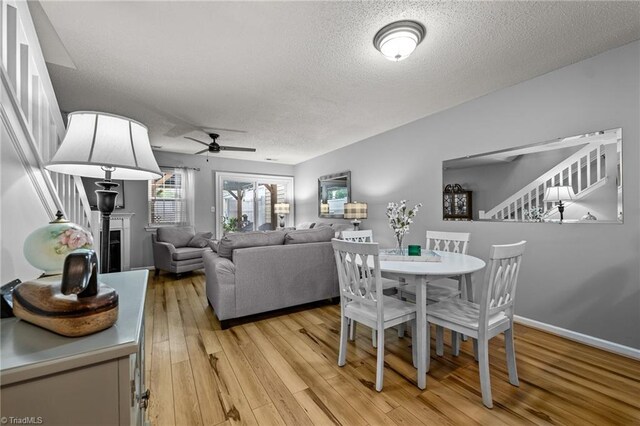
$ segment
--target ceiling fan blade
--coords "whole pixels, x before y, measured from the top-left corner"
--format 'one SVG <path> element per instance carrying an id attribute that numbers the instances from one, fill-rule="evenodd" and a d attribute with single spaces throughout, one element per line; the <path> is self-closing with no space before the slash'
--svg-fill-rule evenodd
<path id="1" fill-rule="evenodd" d="M 186 139 L 188 139 L 197 142 L 206 146 L 209 146 L 210 144 L 188 136 L 183 137 Z"/>
<path id="2" fill-rule="evenodd" d="M 194 155 L 198 155 L 202 153 L 208 152 L 209 151 L 208 147 L 207 149 L 202 150 L 195 153 Z"/>
<path id="3" fill-rule="evenodd" d="M 256 148 L 236 147 L 224 146 L 220 146 L 220 150 L 233 151 L 253 152 L 256 152 Z"/>
<path id="4" fill-rule="evenodd" d="M 207 133 L 211 133 L 213 131 L 220 131 L 225 132 L 240 133 L 245 134 L 249 132 L 245 130 L 232 129 L 228 128 L 227 128 L 205 127 L 205 128 L 201 129 Z"/>

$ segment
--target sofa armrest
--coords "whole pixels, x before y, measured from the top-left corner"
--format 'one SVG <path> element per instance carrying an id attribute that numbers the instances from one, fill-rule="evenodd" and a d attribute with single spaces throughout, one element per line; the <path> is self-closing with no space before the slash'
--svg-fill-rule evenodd
<path id="1" fill-rule="evenodd" d="M 172 244 L 164 242 L 158 242 L 154 236 L 152 236 L 152 244 L 153 250 L 154 264 L 155 268 L 167 271 L 171 271 L 172 255 L 176 252 L 175 248 Z"/>
<path id="2" fill-rule="evenodd" d="M 223 320 L 236 317 L 236 301 L 235 278 L 236 267 L 231 260 L 221 257 L 216 253 L 209 249 L 202 254 L 204 263 L 206 278 L 206 293 L 210 304 L 219 320 Z"/>

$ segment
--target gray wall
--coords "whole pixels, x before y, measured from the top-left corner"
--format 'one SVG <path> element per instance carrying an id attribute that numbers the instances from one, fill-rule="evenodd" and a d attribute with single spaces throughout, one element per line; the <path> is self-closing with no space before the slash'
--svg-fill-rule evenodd
<path id="1" fill-rule="evenodd" d="M 388 202 L 407 198 L 412 203 L 425 202 L 405 243 L 424 243 L 425 229 L 468 231 L 472 234 L 471 254 L 486 259 L 491 244 L 510 243 L 525 239 L 528 245 L 519 285 L 516 314 L 535 320 L 640 349 L 640 203 L 639 194 L 640 42 L 635 42 L 575 64 L 469 102 L 297 165 L 295 171 L 297 221 L 317 221 L 316 180 L 321 175 L 351 169 L 353 198 L 369 203 L 369 218 L 363 222 L 363 228 L 372 229 L 381 246 L 393 246 L 393 236 L 385 217 L 385 207 Z M 624 183 L 624 225 L 565 225 L 517 223 L 445 222 L 441 220 L 442 161 L 448 159 L 599 130 L 623 127 Z"/>
<path id="2" fill-rule="evenodd" d="M 215 206 L 214 173 L 218 171 L 225 171 L 293 176 L 295 166 L 264 162 L 237 160 L 211 156 L 206 163 L 206 157 L 154 151 L 158 165 L 171 167 L 182 166 L 201 168 L 195 172 L 195 226 L 197 231 L 208 231 L 215 232 L 215 214 L 211 212 L 211 207 Z M 115 211 L 118 212 L 136 212 L 131 221 L 131 268 L 153 266 L 153 259 L 151 245 L 151 233 L 145 229 L 148 223 L 147 181 L 126 181 L 125 186 L 125 209 Z"/>

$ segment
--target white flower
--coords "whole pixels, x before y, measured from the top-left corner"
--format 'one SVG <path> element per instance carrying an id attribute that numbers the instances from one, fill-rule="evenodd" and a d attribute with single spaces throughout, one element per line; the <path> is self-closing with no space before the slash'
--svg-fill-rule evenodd
<path id="1" fill-rule="evenodd" d="M 388 203 L 386 214 L 389 220 L 389 226 L 394 232 L 397 238 L 399 239 L 409 232 L 409 227 L 413 222 L 412 218 L 416 215 L 423 203 L 419 203 L 411 209 L 407 210 L 407 205 L 406 207 L 407 200 L 401 200 L 399 204 L 392 202 Z"/>

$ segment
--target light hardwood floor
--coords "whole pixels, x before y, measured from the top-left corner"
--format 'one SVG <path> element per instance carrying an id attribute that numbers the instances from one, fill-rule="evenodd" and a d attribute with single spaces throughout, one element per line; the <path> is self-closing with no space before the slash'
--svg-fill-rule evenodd
<path id="1" fill-rule="evenodd" d="M 215 425 L 219 424 L 302 425 L 341 424 L 345 425 L 498 424 L 640 424 L 640 362 L 579 344 L 520 325 L 515 326 L 515 340 L 520 387 L 512 387 L 508 381 L 503 340 L 499 337 L 492 340 L 490 348 L 491 378 L 494 406 L 491 410 L 483 406 L 479 388 L 478 368 L 473 358 L 470 341 L 463 343 L 460 357 L 453 357 L 447 341 L 444 357 L 436 357 L 434 349 L 425 392 L 415 387 L 415 370 L 411 364 L 410 338 L 398 338 L 393 329 L 386 332 L 385 383 L 382 393 L 375 392 L 375 350 L 371 346 L 371 333 L 365 326 L 359 327 L 357 340 L 348 344 L 347 366 L 337 367 L 339 328 L 339 305 L 330 305 L 282 315 L 222 330 L 206 300 L 203 274 L 196 273 L 177 280 L 170 275 L 150 276 L 146 305 L 146 380 L 151 392 L 148 416 L 153 425 Z"/>

